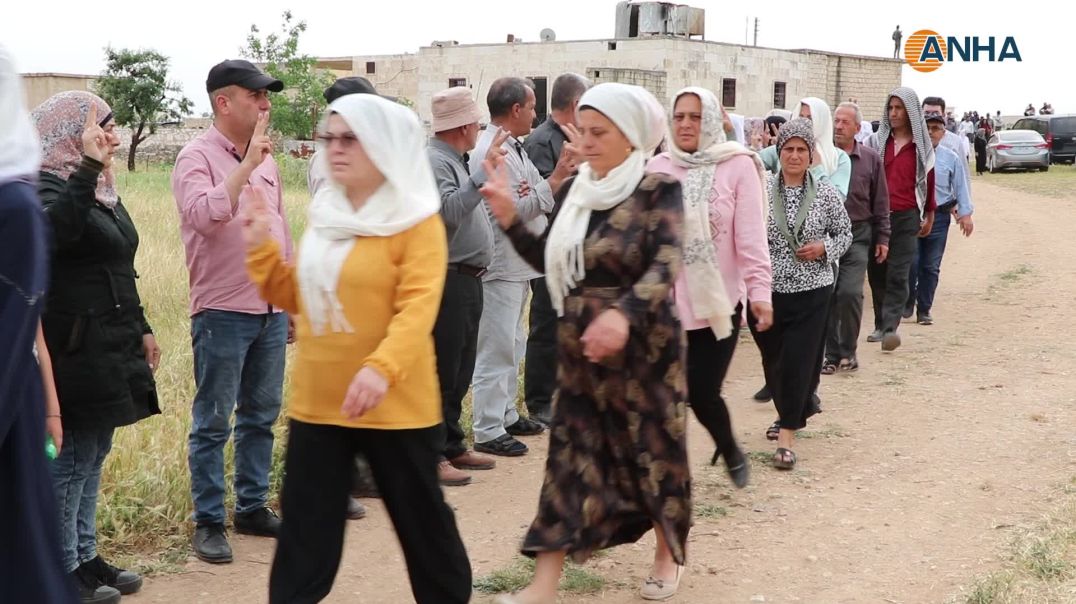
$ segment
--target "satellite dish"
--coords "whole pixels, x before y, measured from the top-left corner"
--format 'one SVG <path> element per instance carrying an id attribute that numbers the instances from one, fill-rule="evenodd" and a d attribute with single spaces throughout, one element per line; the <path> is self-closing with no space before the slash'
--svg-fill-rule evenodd
<path id="1" fill-rule="evenodd" d="M 546 42 L 550 42 L 555 41 L 556 35 L 554 31 L 549 28 L 541 29 L 540 36 L 541 41 Z"/>

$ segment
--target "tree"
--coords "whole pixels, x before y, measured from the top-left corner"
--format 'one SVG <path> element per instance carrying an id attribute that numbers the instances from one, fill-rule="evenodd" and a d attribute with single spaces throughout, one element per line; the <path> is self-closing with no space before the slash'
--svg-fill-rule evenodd
<path id="1" fill-rule="evenodd" d="M 158 125 L 179 120 L 192 110 L 192 102 L 184 96 L 178 83 L 168 80 L 168 58 L 153 50 L 115 50 L 110 47 L 105 49 L 107 63 L 105 71 L 95 84 L 96 91 L 111 106 L 116 124 L 132 129 L 131 142 L 128 157 L 128 169 L 134 172 L 137 147 L 156 132 Z"/>
<path id="2" fill-rule="evenodd" d="M 305 21 L 293 22 L 292 11 L 283 11 L 281 33 L 270 33 L 262 39 L 257 25 L 251 25 L 246 47 L 239 49 L 243 56 L 262 65 L 267 73 L 283 82 L 285 86 L 283 93 L 273 99 L 271 122 L 273 128 L 286 136 L 304 140 L 313 139 L 319 115 L 325 106 L 323 90 L 333 83 L 333 76 L 328 72 L 316 69 L 316 58 L 298 52 L 299 37 L 308 28 Z"/>

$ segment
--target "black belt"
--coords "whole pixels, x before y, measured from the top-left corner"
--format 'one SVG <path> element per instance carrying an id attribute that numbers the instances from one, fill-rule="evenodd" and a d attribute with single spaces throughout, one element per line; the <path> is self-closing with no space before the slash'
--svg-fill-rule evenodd
<path id="1" fill-rule="evenodd" d="M 947 213 L 957 206 L 957 201 L 953 201 L 945 204 L 940 205 L 937 207 L 937 211 Z"/>
<path id="2" fill-rule="evenodd" d="M 487 268 L 478 267 L 460 263 L 448 263 L 448 270 L 453 270 L 462 274 L 477 278 L 481 277 L 487 272 Z"/>

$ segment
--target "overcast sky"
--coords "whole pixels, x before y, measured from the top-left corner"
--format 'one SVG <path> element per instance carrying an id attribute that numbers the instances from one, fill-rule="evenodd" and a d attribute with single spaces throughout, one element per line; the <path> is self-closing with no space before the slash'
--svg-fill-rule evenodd
<path id="1" fill-rule="evenodd" d="M 539 0 L 535 2 L 454 1 L 268 0 L 253 2 L 192 0 L 171 2 L 121 0 L 92 4 L 62 0 L 46 3 L 10 0 L 0 21 L 0 41 L 11 50 L 21 72 L 99 73 L 104 68 L 103 47 L 152 48 L 170 57 L 173 78 L 179 81 L 200 112 L 208 108 L 203 86 L 208 68 L 225 58 L 237 58 L 252 22 L 265 31 L 279 29 L 281 12 L 289 8 L 310 26 L 301 39 L 301 51 L 318 57 L 413 52 L 435 40 L 458 40 L 461 44 L 503 42 L 508 32 L 527 41 L 537 41 L 541 28 L 554 28 L 559 40 L 607 38 L 614 36 L 615 0 Z M 906 36 L 919 29 L 932 29 L 946 36 L 996 36 L 998 51 L 1005 36 L 1014 37 L 1024 61 L 949 63 L 926 75 L 904 67 L 904 84 L 915 88 L 921 96 L 940 95 L 959 109 L 1021 114 L 1028 103 L 1051 102 L 1057 113 L 1076 112 L 1076 80 L 1072 74 L 1072 20 L 1034 10 L 1035 19 L 1010 18 L 1020 12 L 991 7 L 991 3 L 923 2 L 908 0 L 898 3 L 850 3 L 845 0 L 814 0 L 810 2 L 728 2 L 724 0 L 687 2 L 706 9 L 706 40 L 744 43 L 746 19 L 760 18 L 758 45 L 780 48 L 807 48 L 864 55 L 891 56 L 893 27 L 899 23 Z M 747 12 L 751 5 L 766 6 L 765 14 Z M 875 15 L 864 16 L 868 6 Z"/>

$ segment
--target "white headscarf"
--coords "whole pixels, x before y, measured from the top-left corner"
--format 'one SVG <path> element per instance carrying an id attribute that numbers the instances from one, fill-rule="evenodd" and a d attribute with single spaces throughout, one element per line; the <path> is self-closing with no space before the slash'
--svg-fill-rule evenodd
<path id="1" fill-rule="evenodd" d="M 862 144 L 868 141 L 873 133 L 873 126 L 871 122 L 864 120 L 860 122 L 860 128 L 854 138 Z"/>
<path id="2" fill-rule="evenodd" d="M 675 163 L 689 170 L 682 180 L 684 211 L 683 259 L 688 292 L 694 314 L 707 321 L 718 340 L 728 337 L 732 330 L 731 317 L 734 311 L 725 288 L 713 242 L 709 210 L 714 177 L 719 164 L 733 157 L 744 155 L 753 159 L 759 179 L 759 189 L 765 190 L 764 168 L 758 156 L 739 142 L 728 141 L 722 125 L 721 109 L 716 96 L 709 90 L 698 87 L 688 87 L 679 91 L 673 99 L 673 109 L 682 95 L 691 94 L 700 98 L 702 113 L 698 149 L 691 153 L 681 150 L 676 144 L 675 127 L 670 116 L 669 154 Z"/>
<path id="3" fill-rule="evenodd" d="M 563 302 L 569 291 L 585 278 L 585 264 L 583 245 L 592 212 L 611 209 L 631 196 L 644 176 L 646 159 L 661 141 L 665 130 L 664 109 L 651 93 L 638 86 L 615 83 L 602 83 L 588 89 L 580 99 L 577 112 L 589 108 L 599 111 L 619 129 L 632 145 L 633 150 L 625 161 L 611 170 L 600 180 L 596 179 L 588 163 L 584 163 L 579 167 L 578 172 L 549 233 L 545 250 L 546 278 L 553 306 L 559 315 L 563 316 Z"/>
<path id="4" fill-rule="evenodd" d="M 822 99 L 815 97 L 805 97 L 799 102 L 810 107 L 816 151 L 827 174 L 831 175 L 838 169 L 839 153 L 833 142 L 833 120 L 830 108 Z"/>
<path id="5" fill-rule="evenodd" d="M 732 113 L 728 113 L 731 123 L 732 123 L 737 142 L 746 145 L 745 125 L 745 118 L 743 115 Z"/>
<path id="6" fill-rule="evenodd" d="M 4 47 L 0 44 L 0 184 L 22 178 L 37 178 L 41 155 L 39 141 L 24 104 L 22 83 L 11 56 Z"/>
<path id="7" fill-rule="evenodd" d="M 323 334 L 328 323 L 333 331 L 353 331 L 344 316 L 336 293 L 341 269 L 358 237 L 388 237 L 407 230 L 440 211 L 440 199 L 430 165 L 426 158 L 426 135 L 415 113 L 406 107 L 374 95 L 361 94 L 341 97 L 329 106 L 327 115 L 339 114 L 349 126 L 373 164 L 385 177 L 385 183 L 356 212 L 341 186 L 334 182 L 319 189 L 308 210 L 308 225 L 300 246 L 298 278 L 306 314 L 315 335 Z M 320 159 L 322 173 L 329 173 L 327 152 Z"/>

